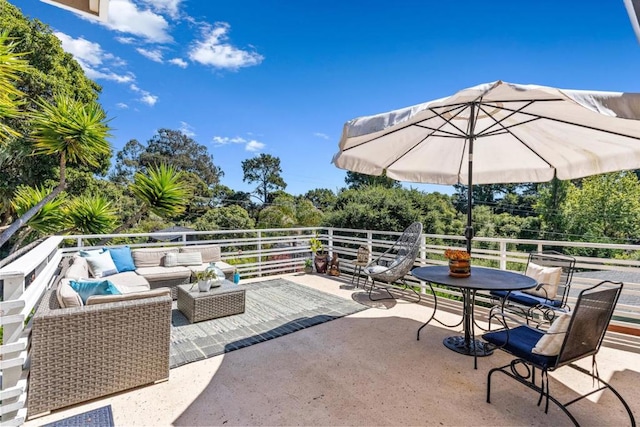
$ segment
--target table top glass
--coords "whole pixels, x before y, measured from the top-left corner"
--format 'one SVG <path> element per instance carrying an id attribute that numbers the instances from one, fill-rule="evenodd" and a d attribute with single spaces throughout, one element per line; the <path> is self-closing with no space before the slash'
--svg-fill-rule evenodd
<path id="1" fill-rule="evenodd" d="M 421 280 L 448 286 L 478 290 L 520 290 L 533 288 L 538 284 L 535 280 L 523 274 L 503 270 L 471 266 L 471 276 L 464 278 L 460 278 L 449 276 L 449 266 L 431 266 L 415 268 L 411 272 L 413 276 Z"/>

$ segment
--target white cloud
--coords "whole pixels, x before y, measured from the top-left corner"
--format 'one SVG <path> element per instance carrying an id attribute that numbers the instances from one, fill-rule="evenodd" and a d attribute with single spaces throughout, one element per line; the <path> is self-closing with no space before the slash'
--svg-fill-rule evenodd
<path id="1" fill-rule="evenodd" d="M 223 146 L 230 144 L 243 144 L 246 151 L 254 152 L 262 150 L 267 145 L 254 139 L 248 140 L 244 138 L 240 137 L 234 137 L 232 138 L 228 137 L 214 136 L 212 139 L 215 147 Z"/>
<path id="2" fill-rule="evenodd" d="M 169 25 L 164 17 L 149 10 L 140 10 L 137 5 L 130 0 L 110 0 L 108 18 L 108 22 L 104 24 L 109 28 L 120 32 L 132 34 L 144 38 L 149 41 L 159 43 L 164 43 L 174 41 L 169 32 Z"/>
<path id="3" fill-rule="evenodd" d="M 188 123 L 181 120 L 180 125 L 181 125 L 179 130 L 185 135 L 192 138 L 196 136 L 196 134 L 193 127 Z"/>
<path id="4" fill-rule="evenodd" d="M 152 50 L 141 48 L 136 48 L 136 51 L 148 59 L 153 60 L 151 61 L 162 63 L 163 61 L 163 52 L 158 49 L 152 49 Z"/>
<path id="5" fill-rule="evenodd" d="M 265 146 L 265 144 L 257 141 L 255 140 L 251 140 L 253 141 L 249 141 L 245 147 L 245 151 L 256 152 L 262 150 Z"/>
<path id="6" fill-rule="evenodd" d="M 174 58 L 167 61 L 170 63 L 178 66 L 182 68 L 187 68 L 188 64 L 187 62 L 180 58 Z"/>
<path id="7" fill-rule="evenodd" d="M 54 32 L 55 36 L 61 41 L 62 46 L 65 51 L 73 55 L 74 59 L 80 64 L 88 78 L 95 80 L 103 79 L 115 81 L 119 83 L 128 83 L 134 81 L 135 77 L 133 73 L 126 71 L 118 73 L 111 70 L 112 67 L 123 67 L 127 63 L 120 58 L 104 51 L 98 43 L 92 42 L 80 37 L 76 39 L 62 32 Z"/>
<path id="8" fill-rule="evenodd" d="M 153 10 L 160 13 L 165 13 L 172 18 L 178 18 L 179 14 L 179 7 L 182 0 L 144 0 L 145 3 L 152 7 Z"/>
<path id="9" fill-rule="evenodd" d="M 313 134 L 316 137 L 321 138 L 327 140 L 329 140 L 330 139 L 328 135 L 327 135 L 323 133 L 317 132 Z"/>
<path id="10" fill-rule="evenodd" d="M 120 109 L 127 109 L 130 107 L 125 103 L 120 102 L 116 104 L 116 107 Z"/>
<path id="11" fill-rule="evenodd" d="M 141 89 L 136 85 L 131 83 L 130 88 L 131 90 L 139 94 L 140 94 L 140 98 L 137 100 L 144 103 L 150 106 L 154 106 L 157 101 L 158 101 L 158 97 L 145 90 Z"/>
<path id="12" fill-rule="evenodd" d="M 213 26 L 205 25 L 203 29 L 203 38 L 193 43 L 189 51 L 189 58 L 193 61 L 216 68 L 235 70 L 242 67 L 246 67 L 260 64 L 264 58 L 263 56 L 254 51 L 244 50 L 238 48 L 228 43 L 228 34 L 230 27 L 229 23 L 219 22 Z"/>
<path id="13" fill-rule="evenodd" d="M 135 38 L 131 37 L 117 36 L 119 37 L 115 37 L 116 40 L 123 44 L 133 44 L 136 40 Z"/>

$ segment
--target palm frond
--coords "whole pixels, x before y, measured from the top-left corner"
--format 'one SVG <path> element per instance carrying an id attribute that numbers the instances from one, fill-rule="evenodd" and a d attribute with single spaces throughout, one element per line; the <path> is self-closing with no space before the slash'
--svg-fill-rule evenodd
<path id="1" fill-rule="evenodd" d="M 50 234 L 60 231 L 64 223 L 64 216 L 62 210 L 62 206 L 64 202 L 64 197 L 57 197 L 47 203 L 31 218 L 27 221 L 27 225 L 33 229 L 45 234 Z M 30 209 L 46 197 L 53 190 L 45 187 L 33 187 L 23 186 L 18 188 L 12 202 L 12 206 L 18 216 L 22 216 Z"/>
<path id="2" fill-rule="evenodd" d="M 183 174 L 172 167 L 163 164 L 156 167 L 150 168 L 146 174 L 139 172 L 134 176 L 134 181 L 131 185 L 131 189 L 135 196 L 140 200 L 148 207 L 150 211 L 160 216 L 174 216 L 184 212 L 188 199 L 188 190 L 186 184 L 183 179 Z"/>
<path id="3" fill-rule="evenodd" d="M 76 198 L 69 202 L 64 209 L 65 216 L 68 226 L 75 231 L 85 234 L 104 234 L 112 231 L 116 220 L 116 210 L 112 207 L 111 203 L 102 197 L 98 196 L 86 196 Z"/>

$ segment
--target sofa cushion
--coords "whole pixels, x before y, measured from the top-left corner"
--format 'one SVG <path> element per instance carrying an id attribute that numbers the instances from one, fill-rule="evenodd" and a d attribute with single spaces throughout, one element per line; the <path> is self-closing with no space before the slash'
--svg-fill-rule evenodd
<path id="1" fill-rule="evenodd" d="M 115 287 L 113 283 L 108 280 L 78 280 L 80 281 L 70 280 L 69 283 L 71 287 L 78 293 L 84 304 L 86 304 L 88 298 L 94 295 L 118 295 L 122 293 Z"/>
<path id="2" fill-rule="evenodd" d="M 219 245 L 193 245 L 193 246 L 180 247 L 180 252 L 200 252 L 202 256 L 202 262 L 207 264 L 211 262 L 216 262 L 221 261 L 221 251 Z"/>
<path id="3" fill-rule="evenodd" d="M 79 307 L 83 306 L 83 302 L 79 294 L 71 287 L 69 279 L 64 278 L 60 280 L 60 281 L 56 290 L 56 294 L 58 302 L 61 308 Z"/>
<path id="4" fill-rule="evenodd" d="M 89 297 L 86 305 L 93 305 L 114 302 L 118 302 L 163 296 L 171 296 L 170 288 L 162 287 L 157 289 L 118 295 L 102 295 Z"/>
<path id="5" fill-rule="evenodd" d="M 163 259 L 166 253 L 174 253 L 178 252 L 178 248 L 146 248 L 144 249 L 135 249 L 132 251 L 132 255 L 136 269 L 148 267 L 157 267 L 163 265 Z"/>
<path id="6" fill-rule="evenodd" d="M 89 278 L 89 273 L 88 264 L 86 258 L 76 255 L 71 260 L 71 264 L 66 271 L 64 275 L 65 278 L 76 279 Z"/>
<path id="7" fill-rule="evenodd" d="M 201 253 L 199 252 L 185 252 L 183 253 L 167 253 L 165 256 L 164 265 L 165 267 L 184 266 L 195 266 L 203 264 Z"/>
<path id="8" fill-rule="evenodd" d="M 122 247 L 108 247 L 103 249 L 109 252 L 112 258 L 117 269 L 118 273 L 126 272 L 135 271 L 135 265 L 131 254 L 131 250 L 129 246 L 124 246 Z"/>
<path id="9" fill-rule="evenodd" d="M 99 278 L 106 277 L 117 273 L 117 269 L 109 252 L 107 251 L 94 256 L 90 256 L 85 258 L 89 266 L 89 270 L 94 278 Z"/>
<path id="10" fill-rule="evenodd" d="M 118 289 L 123 294 L 135 292 L 145 291 L 150 289 L 149 282 L 143 277 L 134 272 L 124 272 L 109 277 L 109 279 Z"/>
<path id="11" fill-rule="evenodd" d="M 187 267 L 179 266 L 174 267 L 152 267 L 138 268 L 136 272 L 150 282 L 177 279 L 186 279 L 191 277 L 191 271 Z"/>

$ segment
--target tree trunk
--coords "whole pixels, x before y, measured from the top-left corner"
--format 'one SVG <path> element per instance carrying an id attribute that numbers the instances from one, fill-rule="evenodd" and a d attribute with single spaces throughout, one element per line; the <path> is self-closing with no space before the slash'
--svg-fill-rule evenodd
<path id="1" fill-rule="evenodd" d="M 0 248 L 23 226 L 34 216 L 40 211 L 44 205 L 59 195 L 66 187 L 66 157 L 64 152 L 61 152 L 60 163 L 60 171 L 59 184 L 53 191 L 37 204 L 30 209 L 21 217 L 12 223 L 0 236 Z"/>

